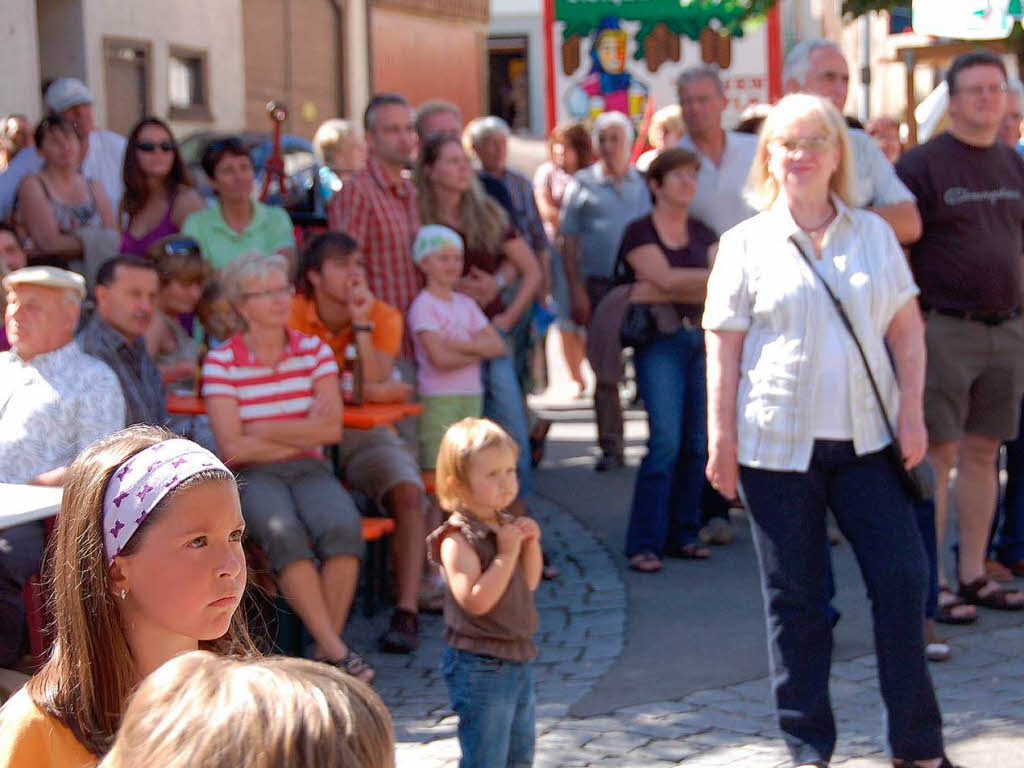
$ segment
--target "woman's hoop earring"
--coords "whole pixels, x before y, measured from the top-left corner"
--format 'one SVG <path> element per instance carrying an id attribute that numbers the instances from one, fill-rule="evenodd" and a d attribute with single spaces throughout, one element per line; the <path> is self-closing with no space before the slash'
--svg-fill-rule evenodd
<path id="1" fill-rule="evenodd" d="M 126 598 L 127 592 L 126 588 L 122 588 L 120 592 L 120 597 L 123 602 Z"/>

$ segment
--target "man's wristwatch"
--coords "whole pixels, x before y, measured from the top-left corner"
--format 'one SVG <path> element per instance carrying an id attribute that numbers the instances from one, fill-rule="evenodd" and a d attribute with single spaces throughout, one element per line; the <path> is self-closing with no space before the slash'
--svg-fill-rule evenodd
<path id="1" fill-rule="evenodd" d="M 374 329 L 374 323 L 371 321 L 365 324 L 353 323 L 352 326 L 353 333 L 357 333 L 362 332 L 372 333 Z"/>

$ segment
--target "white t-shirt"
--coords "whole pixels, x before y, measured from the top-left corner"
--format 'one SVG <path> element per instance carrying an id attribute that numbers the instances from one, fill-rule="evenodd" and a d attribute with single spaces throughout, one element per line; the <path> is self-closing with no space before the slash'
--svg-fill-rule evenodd
<path id="1" fill-rule="evenodd" d="M 112 208 L 116 211 L 123 193 L 122 168 L 127 140 L 118 134 L 104 130 L 93 130 L 89 138 L 89 146 L 81 168 L 83 175 L 100 183 L 111 200 Z M 15 204 L 19 185 L 24 178 L 39 171 L 44 161 L 33 146 L 20 151 L 12 163 L 0 176 L 0 220 L 9 218 Z"/>
<path id="2" fill-rule="evenodd" d="M 815 438 L 830 440 L 852 440 L 854 432 L 850 408 L 848 343 L 852 344 L 848 333 L 834 308 L 829 301 L 831 311 L 821 331 L 817 360 L 817 372 L 811 419 L 811 432 Z M 834 254 L 812 262 L 816 270 L 834 292 L 841 277 L 836 268 Z"/>
<path id="3" fill-rule="evenodd" d="M 758 139 L 755 135 L 725 131 L 725 144 L 721 161 L 717 166 L 697 148 L 689 134 L 684 135 L 677 146 L 697 154 L 701 162 L 697 178 L 697 187 L 694 198 L 689 208 L 689 214 L 700 220 L 720 235 L 740 222 L 754 215 L 756 211 L 743 199 L 743 192 L 756 152 Z"/>

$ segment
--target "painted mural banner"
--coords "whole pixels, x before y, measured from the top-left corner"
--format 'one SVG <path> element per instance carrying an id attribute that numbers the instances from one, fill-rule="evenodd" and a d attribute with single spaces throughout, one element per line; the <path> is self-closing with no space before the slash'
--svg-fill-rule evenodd
<path id="1" fill-rule="evenodd" d="M 721 71 L 729 103 L 724 120 L 731 125 L 749 105 L 768 101 L 771 95 L 769 63 L 771 46 L 780 46 L 777 28 L 772 31 L 764 16 L 772 4 L 769 0 L 548 0 L 553 3 L 551 39 L 555 115 L 558 121 L 573 119 L 589 122 L 602 112 L 612 110 L 625 113 L 639 126 L 650 99 L 654 109 L 677 101 L 675 83 L 680 71 L 696 64 L 716 65 Z"/>
<path id="2" fill-rule="evenodd" d="M 915 33 L 940 37 L 985 40 L 1006 38 L 1010 34 L 1015 20 L 1020 19 L 1022 12 L 1022 0 L 932 0 L 912 0 L 912 27 Z"/>

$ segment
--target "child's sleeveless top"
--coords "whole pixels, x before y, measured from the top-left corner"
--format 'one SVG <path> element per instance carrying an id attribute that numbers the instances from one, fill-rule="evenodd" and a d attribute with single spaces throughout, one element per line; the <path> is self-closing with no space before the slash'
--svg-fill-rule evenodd
<path id="1" fill-rule="evenodd" d="M 450 589 L 446 589 L 444 602 L 445 640 L 452 648 L 519 662 L 530 660 L 539 654 L 532 637 L 539 625 L 532 592 L 528 587 L 522 565 L 518 563 L 504 593 L 489 612 L 476 616 L 465 611 L 455 600 Z M 490 527 L 474 517 L 454 512 L 446 522 L 428 536 L 428 548 L 431 561 L 441 564 L 440 548 L 444 537 L 455 532 L 461 533 L 473 548 L 479 558 L 482 572 L 489 567 L 497 554 L 497 535 Z M 504 516 L 503 522 L 512 520 L 511 516 Z"/>

